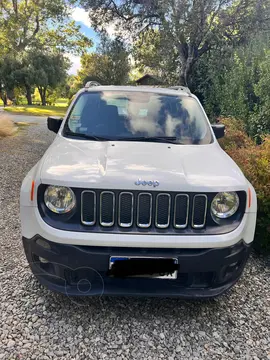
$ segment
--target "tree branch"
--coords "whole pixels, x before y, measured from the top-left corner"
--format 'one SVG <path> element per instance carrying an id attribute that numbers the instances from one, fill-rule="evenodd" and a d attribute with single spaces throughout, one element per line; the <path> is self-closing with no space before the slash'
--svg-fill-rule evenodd
<path id="1" fill-rule="evenodd" d="M 39 17 L 40 16 L 36 15 L 36 20 L 35 18 L 36 24 L 36 26 L 34 32 L 33 30 L 32 38 L 37 34 L 40 29 L 40 26 Z"/>
<path id="2" fill-rule="evenodd" d="M 16 18 L 18 18 L 18 7 L 17 0 L 12 0 L 13 8 Z"/>
<path id="3" fill-rule="evenodd" d="M 199 49 L 198 50 L 198 58 L 200 57 L 205 53 L 211 49 L 211 45 L 206 41 L 203 46 Z"/>
<path id="4" fill-rule="evenodd" d="M 147 19 L 160 17 L 159 16 L 159 14 L 155 13 L 146 15 L 138 14 L 134 14 L 128 17 L 124 16 L 120 11 L 114 0 L 110 0 L 109 6 L 111 5 L 113 6 L 113 10 L 116 14 L 118 16 L 123 20 L 127 22 L 128 22 L 136 18 L 141 18 L 142 22 L 143 21 Z"/>

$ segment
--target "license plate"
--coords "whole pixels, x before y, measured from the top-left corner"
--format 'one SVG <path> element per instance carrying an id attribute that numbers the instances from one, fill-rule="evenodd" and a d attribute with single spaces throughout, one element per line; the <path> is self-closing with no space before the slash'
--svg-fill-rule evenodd
<path id="1" fill-rule="evenodd" d="M 178 259 L 174 258 L 154 257 L 146 257 L 114 256 L 110 257 L 109 264 L 109 276 L 120 278 L 131 277 L 137 277 L 161 279 L 177 279 L 178 267 Z"/>

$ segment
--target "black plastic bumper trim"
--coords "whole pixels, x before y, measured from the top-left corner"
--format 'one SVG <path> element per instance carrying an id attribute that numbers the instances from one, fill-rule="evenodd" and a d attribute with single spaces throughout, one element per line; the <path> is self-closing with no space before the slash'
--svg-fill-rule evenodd
<path id="1" fill-rule="evenodd" d="M 31 239 L 23 238 L 23 243 L 27 259 L 30 265 L 31 270 L 41 283 L 53 291 L 75 296 L 86 295 L 90 296 L 99 295 L 163 296 L 189 298 L 206 298 L 218 296 L 235 284 L 241 275 L 250 252 L 250 246 L 242 241 L 233 246 L 222 248 L 200 249 L 127 248 L 113 247 L 81 246 L 55 243 L 42 238 L 38 235 Z M 178 259 L 179 268 L 178 273 L 178 278 L 174 280 L 135 278 L 112 278 L 108 276 L 109 256 L 122 256 L 172 257 Z M 37 239 L 42 239 L 49 244 L 50 250 L 36 243 Z M 46 259 L 48 263 L 41 262 L 40 258 Z"/>

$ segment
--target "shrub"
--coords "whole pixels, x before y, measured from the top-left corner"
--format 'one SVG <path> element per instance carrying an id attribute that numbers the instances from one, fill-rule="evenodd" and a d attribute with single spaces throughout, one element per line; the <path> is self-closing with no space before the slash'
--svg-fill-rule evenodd
<path id="1" fill-rule="evenodd" d="M 227 119 L 229 118 L 220 120 L 226 125 L 226 137 L 220 141 L 220 144 L 239 166 L 247 178 L 252 184 L 256 190 L 258 202 L 258 214 L 256 232 L 254 245 L 257 250 L 264 251 L 270 251 L 270 136 L 265 137 L 261 145 L 256 145 L 254 141 L 245 134 L 244 129 L 244 124 L 235 119 Z"/>
<path id="2" fill-rule="evenodd" d="M 0 138 L 13 135 L 16 131 L 16 127 L 15 127 L 13 122 L 12 121 L 8 116 L 4 114 L 0 114 Z"/>
<path id="3" fill-rule="evenodd" d="M 255 145 L 252 139 L 247 135 L 245 131 L 245 127 L 244 123 L 240 120 L 233 118 L 220 118 L 219 121 L 226 126 L 226 136 L 220 140 L 220 144 L 224 150 L 228 151 L 233 149 L 246 148 L 250 147 Z"/>

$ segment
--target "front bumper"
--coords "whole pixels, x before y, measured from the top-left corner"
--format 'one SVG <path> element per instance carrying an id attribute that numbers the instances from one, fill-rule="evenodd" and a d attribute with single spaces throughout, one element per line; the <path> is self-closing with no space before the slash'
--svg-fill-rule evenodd
<path id="1" fill-rule="evenodd" d="M 37 235 L 30 239 L 23 237 L 23 243 L 27 259 L 32 271 L 41 283 L 54 291 L 76 296 L 111 295 L 152 296 L 169 296 L 187 298 L 210 298 L 221 294 L 235 284 L 241 275 L 249 255 L 251 246 L 242 241 L 230 247 L 205 249 L 197 248 L 190 249 L 172 248 L 156 248 L 109 247 L 85 246 L 62 244 L 48 241 Z M 112 278 L 107 275 L 110 256 L 170 257 L 178 259 L 179 268 L 177 279 L 173 280 L 137 278 Z"/>

